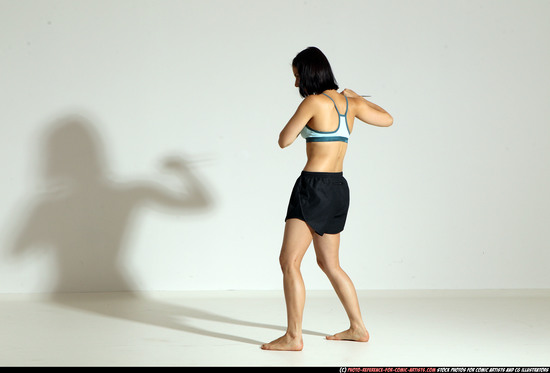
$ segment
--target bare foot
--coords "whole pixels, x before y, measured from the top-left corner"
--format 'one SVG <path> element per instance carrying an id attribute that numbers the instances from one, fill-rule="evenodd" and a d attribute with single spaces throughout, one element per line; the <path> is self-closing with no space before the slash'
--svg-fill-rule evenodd
<path id="1" fill-rule="evenodd" d="M 303 342 L 302 338 L 292 338 L 286 334 L 281 337 L 269 343 L 264 344 L 260 347 L 264 350 L 290 351 L 301 351 L 303 348 Z"/>
<path id="2" fill-rule="evenodd" d="M 332 336 L 327 336 L 326 339 L 329 340 L 342 340 L 362 342 L 367 342 L 370 336 L 366 329 L 351 329 L 351 328 L 347 330 L 336 334 Z"/>

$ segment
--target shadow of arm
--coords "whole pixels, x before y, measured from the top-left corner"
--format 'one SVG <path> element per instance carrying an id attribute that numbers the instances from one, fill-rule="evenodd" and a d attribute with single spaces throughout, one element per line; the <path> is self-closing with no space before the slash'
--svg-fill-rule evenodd
<path id="1" fill-rule="evenodd" d="M 170 172 L 178 176 L 182 183 L 182 188 L 178 191 L 172 191 L 164 188 L 152 187 L 147 187 L 142 191 L 146 193 L 145 199 L 159 206 L 180 209 L 204 209 L 208 207 L 212 204 L 212 200 L 208 192 L 206 187 L 200 180 L 185 161 L 179 158 L 170 158 L 164 162 L 164 168 Z"/>

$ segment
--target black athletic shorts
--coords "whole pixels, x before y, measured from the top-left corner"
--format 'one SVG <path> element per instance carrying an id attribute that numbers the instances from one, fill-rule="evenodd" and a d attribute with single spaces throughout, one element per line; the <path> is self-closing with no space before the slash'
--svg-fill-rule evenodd
<path id="1" fill-rule="evenodd" d="M 322 235 L 325 233 L 332 234 L 340 233 L 344 228 L 349 207 L 349 188 L 346 180 L 343 176 L 343 172 L 313 172 L 303 171 L 297 180 L 292 191 L 285 220 L 296 218 L 305 221 L 317 234 Z"/>

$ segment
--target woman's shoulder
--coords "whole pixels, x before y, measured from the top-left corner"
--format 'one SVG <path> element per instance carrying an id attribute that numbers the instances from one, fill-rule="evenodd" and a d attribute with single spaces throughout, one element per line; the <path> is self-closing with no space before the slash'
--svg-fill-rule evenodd
<path id="1" fill-rule="evenodd" d="M 321 93 L 322 94 L 315 94 L 307 96 L 303 101 L 303 104 L 319 109 L 323 108 L 327 108 L 328 106 L 332 106 L 332 105 L 334 101 L 330 98 L 331 97 L 326 95 Z"/>
<path id="2" fill-rule="evenodd" d="M 309 95 L 304 98 L 300 104 L 300 107 L 306 109 L 314 111 L 316 111 L 320 109 L 324 103 L 324 99 L 318 95 Z"/>
<path id="3" fill-rule="evenodd" d="M 318 104 L 322 102 L 323 102 L 326 97 L 324 95 L 320 94 L 313 94 L 304 98 L 304 102 L 306 102 L 306 101 L 311 104 Z"/>

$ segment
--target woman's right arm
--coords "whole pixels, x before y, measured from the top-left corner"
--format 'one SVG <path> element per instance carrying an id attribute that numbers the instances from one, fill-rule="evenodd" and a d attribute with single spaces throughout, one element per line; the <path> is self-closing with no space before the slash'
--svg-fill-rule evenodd
<path id="1" fill-rule="evenodd" d="M 353 91 L 349 89 L 344 89 L 341 93 L 355 101 L 355 116 L 362 121 L 368 124 L 383 127 L 390 127 L 393 123 L 393 117 L 389 113 L 379 106 L 369 101 L 357 94 Z"/>

